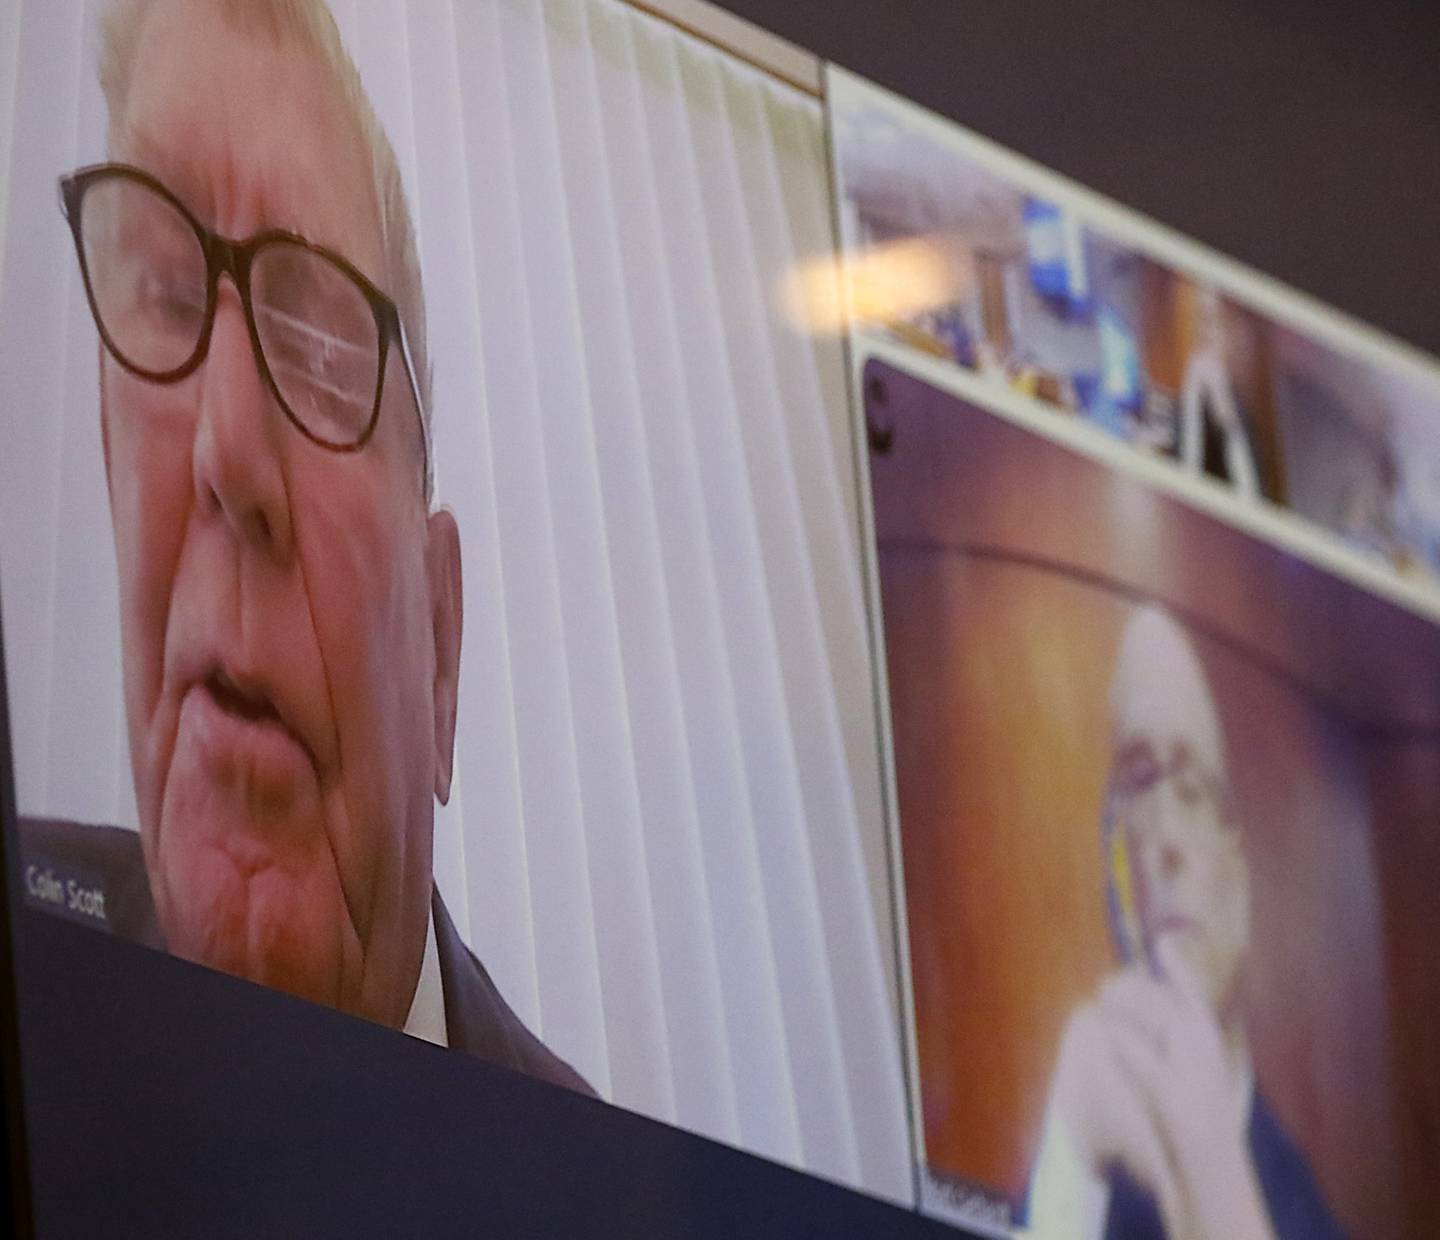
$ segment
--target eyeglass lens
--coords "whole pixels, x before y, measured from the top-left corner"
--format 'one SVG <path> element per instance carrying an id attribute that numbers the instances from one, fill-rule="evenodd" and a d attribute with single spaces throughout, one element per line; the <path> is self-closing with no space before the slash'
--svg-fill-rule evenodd
<path id="1" fill-rule="evenodd" d="M 203 332 L 207 299 L 207 265 L 201 242 L 193 227 L 169 202 L 141 184 L 121 177 L 95 180 L 86 190 L 82 214 L 84 256 L 97 314 L 107 335 L 124 360 L 139 370 L 162 376 L 181 368 L 192 358 Z"/>
<path id="2" fill-rule="evenodd" d="M 379 344 L 376 322 L 369 303 L 355 283 L 338 267 L 319 254 L 292 243 L 277 240 L 258 249 L 251 267 L 251 295 L 257 333 L 273 380 L 294 416 L 316 437 L 330 443 L 358 443 L 368 428 L 376 397 Z"/>
<path id="3" fill-rule="evenodd" d="M 265 241 L 254 253 L 249 271 L 250 297 L 256 335 L 270 377 L 289 412 L 315 439 L 347 447 L 362 441 L 373 416 L 379 379 L 380 349 L 375 317 L 365 293 L 343 269 L 318 252 L 285 239 Z M 166 198 L 141 182 L 119 176 L 100 178 L 87 187 L 81 216 L 84 256 L 100 327 L 122 362 L 152 377 L 164 378 L 186 367 L 201 346 L 207 326 L 208 272 L 204 247 L 194 227 Z"/>

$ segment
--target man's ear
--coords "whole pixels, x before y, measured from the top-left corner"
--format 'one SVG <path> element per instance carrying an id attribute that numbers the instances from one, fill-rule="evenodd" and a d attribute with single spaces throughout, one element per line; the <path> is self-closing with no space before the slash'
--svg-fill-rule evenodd
<path id="1" fill-rule="evenodd" d="M 448 802 L 452 780 L 458 699 L 458 684 L 463 618 L 462 569 L 458 528 L 452 512 L 442 509 L 427 516 L 427 562 L 435 659 L 433 694 L 435 762 L 434 794 L 442 804 Z"/>

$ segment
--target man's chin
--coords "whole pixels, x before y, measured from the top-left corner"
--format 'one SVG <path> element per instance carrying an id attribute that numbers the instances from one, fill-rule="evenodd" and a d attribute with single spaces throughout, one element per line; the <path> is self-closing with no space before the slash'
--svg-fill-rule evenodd
<path id="1" fill-rule="evenodd" d="M 1217 962 L 1215 948 L 1197 925 L 1181 930 L 1170 930 L 1156 937 L 1153 949 L 1161 974 L 1174 984 L 1182 984 L 1213 1011 L 1219 1011 L 1229 990 L 1229 984 Z M 1185 977 L 1168 977 L 1165 962 L 1166 958 L 1185 972 Z"/>
<path id="2" fill-rule="evenodd" d="M 187 701 L 153 831 L 145 831 L 147 862 L 160 925 L 170 951 L 189 960 L 318 1002 L 343 1008 L 360 955 L 338 874 L 330 827 L 313 767 L 279 728 L 243 725 L 208 707 L 205 695 L 192 692 Z"/>
<path id="3" fill-rule="evenodd" d="M 341 930 L 350 924 L 335 876 L 297 874 L 276 864 L 241 868 L 227 850 L 199 846 L 180 858 L 172 851 L 161 861 L 160 883 L 153 883 L 161 929 L 170 952 L 182 958 L 328 1006 L 346 1008 L 354 988 L 345 983 L 359 957 Z"/>

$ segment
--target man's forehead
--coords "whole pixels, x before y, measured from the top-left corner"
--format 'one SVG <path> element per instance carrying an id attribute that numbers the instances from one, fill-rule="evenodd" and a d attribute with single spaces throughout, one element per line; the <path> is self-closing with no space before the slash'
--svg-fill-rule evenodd
<path id="1" fill-rule="evenodd" d="M 321 58 L 298 43 L 282 43 L 268 33 L 236 31 L 211 4 L 152 9 L 139 35 L 123 116 L 111 118 L 111 156 L 139 164 L 165 182 L 203 222 L 219 231 L 242 235 L 279 227 L 342 252 L 381 284 L 378 212 L 359 125 L 344 106 L 342 90 Z"/>
<path id="2" fill-rule="evenodd" d="M 1214 772 L 1225 770 L 1223 733 L 1208 679 L 1189 637 L 1172 619 L 1155 609 L 1146 609 L 1134 617 L 1123 634 L 1111 686 L 1112 727 L 1118 749 L 1144 743 L 1158 759 L 1169 760 L 1181 749 Z"/>

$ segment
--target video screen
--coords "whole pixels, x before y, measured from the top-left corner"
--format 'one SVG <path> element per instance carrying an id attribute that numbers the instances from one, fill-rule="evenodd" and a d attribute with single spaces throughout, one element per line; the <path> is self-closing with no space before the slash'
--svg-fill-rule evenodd
<path id="1" fill-rule="evenodd" d="M 1227 487 L 1238 502 L 1285 507 L 1393 574 L 1440 599 L 1440 387 L 1432 361 L 1292 293 L 1194 242 L 862 79 L 836 70 L 829 77 L 835 188 L 847 261 L 850 318 L 856 331 L 890 340 L 1031 401 L 1056 417 L 1096 427 L 1145 456 Z"/>
<path id="2" fill-rule="evenodd" d="M 769 282 L 808 255 L 833 253 L 820 100 L 631 5 L 612 0 L 480 0 L 459 4 L 103 0 L 22 8 L 0 299 L 0 587 L 26 917 L 58 916 L 418 1037 L 884 1197 L 909 1200 L 912 1188 L 876 739 L 842 351 L 785 320 Z"/>
<path id="3" fill-rule="evenodd" d="M 903 360 L 895 348 L 863 367 L 913 1022 L 914 1113 L 924 1209 L 994 1235 L 1047 1237 L 1420 1236 L 1440 1230 L 1432 1189 L 1440 995 L 1433 982 L 1440 921 L 1432 895 L 1440 785 L 1440 644 L 1436 613 L 1358 585 L 1353 567 L 1291 517 L 1243 512 L 1212 485 L 1188 482 L 1081 426 L 1058 435 L 1048 415 L 1015 401 L 987 405 L 984 385 Z"/>

